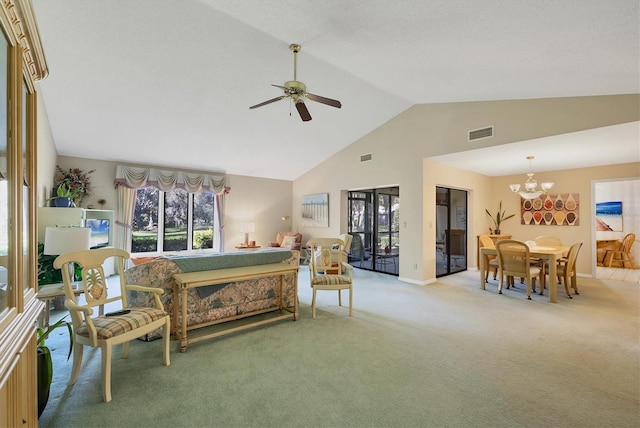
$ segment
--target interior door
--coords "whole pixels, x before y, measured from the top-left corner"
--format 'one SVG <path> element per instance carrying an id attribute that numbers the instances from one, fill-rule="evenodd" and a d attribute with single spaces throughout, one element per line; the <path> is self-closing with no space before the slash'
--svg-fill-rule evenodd
<path id="1" fill-rule="evenodd" d="M 436 187 L 436 277 L 443 276 L 462 271 L 467 270 L 467 191 L 440 187 Z"/>

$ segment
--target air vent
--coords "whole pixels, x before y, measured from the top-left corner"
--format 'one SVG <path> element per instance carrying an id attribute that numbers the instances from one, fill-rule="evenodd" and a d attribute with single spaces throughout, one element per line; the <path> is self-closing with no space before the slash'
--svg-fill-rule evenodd
<path id="1" fill-rule="evenodd" d="M 372 161 L 373 158 L 372 153 L 366 153 L 368 154 L 364 154 L 360 155 L 360 161 L 361 163 L 366 162 Z"/>
<path id="2" fill-rule="evenodd" d="M 468 141 L 474 141 L 482 139 L 491 138 L 493 137 L 494 133 L 494 129 L 493 125 L 488 127 L 482 128 L 469 131 L 468 134 Z"/>

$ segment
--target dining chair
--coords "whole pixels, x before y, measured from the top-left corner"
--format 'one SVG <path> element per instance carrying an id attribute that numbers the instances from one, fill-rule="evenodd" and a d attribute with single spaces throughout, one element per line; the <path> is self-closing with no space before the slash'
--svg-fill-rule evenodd
<path id="1" fill-rule="evenodd" d="M 558 237 L 551 235 L 541 235 L 534 238 L 535 245 L 539 247 L 551 247 L 562 246 L 562 240 Z M 549 270 L 548 261 L 537 258 L 532 258 L 532 263 L 540 266 L 543 270 L 541 277 L 546 279 L 546 273 Z M 544 282 L 541 288 L 540 294 L 543 294 L 544 288 Z M 532 290 L 535 292 L 535 288 Z"/>
<path id="2" fill-rule="evenodd" d="M 564 285 L 568 298 L 572 298 L 569 291 L 569 279 L 571 279 L 571 287 L 576 295 L 579 295 L 577 284 L 577 278 L 576 265 L 577 257 L 584 241 L 580 240 L 572 244 L 569 250 L 565 261 L 558 262 L 557 273 L 558 280 L 562 282 Z"/>
<path id="3" fill-rule="evenodd" d="M 604 266 L 612 267 L 612 263 L 619 264 L 624 268 L 628 268 L 635 269 L 635 265 L 631 253 L 632 247 L 635 241 L 636 235 L 633 233 L 628 233 L 622 240 L 618 249 L 612 250 L 607 250 L 604 257 Z"/>
<path id="4" fill-rule="evenodd" d="M 531 292 L 532 286 L 535 290 L 535 282 L 536 278 L 540 278 L 543 270 L 539 267 L 531 264 L 529 248 L 523 241 L 511 240 L 503 240 L 496 242 L 496 247 L 498 259 L 498 276 L 500 277 L 498 290 L 500 295 L 502 293 L 504 277 L 507 276 L 507 290 L 513 283 L 513 277 L 520 277 L 525 279 L 526 287 L 527 299 L 531 300 Z M 541 289 L 544 289 L 541 279 Z"/>
<path id="5" fill-rule="evenodd" d="M 489 271 L 493 269 L 493 279 L 496 280 L 498 269 L 498 261 L 496 255 L 485 255 L 485 267 L 486 265 L 485 274 L 485 282 L 488 282 Z M 481 248 L 495 248 L 494 242 L 489 235 L 480 235 L 479 238 Z"/>
<path id="6" fill-rule="evenodd" d="M 336 263 L 340 261 L 347 263 L 349 257 L 351 245 L 353 237 L 352 235 L 345 233 L 339 236 L 339 239 L 343 241 L 343 245 L 342 245 L 339 250 L 338 245 L 334 245 L 331 252 L 332 263 Z M 316 250 L 313 254 L 314 254 L 316 258 L 321 257 L 320 250 Z"/>
<path id="7" fill-rule="evenodd" d="M 534 237 L 534 241 L 537 246 L 543 247 L 547 246 L 552 247 L 562 246 L 562 240 L 558 237 L 551 235 L 542 235 L 535 238 Z"/>
<path id="8" fill-rule="evenodd" d="M 162 288 L 153 288 L 124 284 L 124 261 L 129 259 L 129 253 L 125 250 L 113 248 L 102 248 L 68 253 L 58 256 L 54 261 L 54 268 L 61 269 L 65 296 L 65 304 L 72 317 L 74 349 L 73 365 L 69 385 L 75 384 L 81 368 L 84 346 L 99 347 L 101 351 L 102 397 L 105 402 L 111 401 L 111 363 L 112 349 L 115 345 L 123 344 L 123 359 L 128 357 L 129 341 L 162 328 L 163 336 L 163 362 L 166 367 L 170 365 L 169 345 L 170 341 L 170 316 L 164 310 L 160 297 L 163 292 Z M 114 256 L 120 283 L 120 296 L 108 297 L 108 288 L 103 266 L 105 261 Z M 148 307 L 128 307 L 127 291 L 153 293 L 156 308 Z M 82 284 L 86 303 L 78 304 L 69 269 L 77 263 L 82 269 Z M 121 302 L 121 310 L 93 317 L 95 306 Z"/>
<path id="9" fill-rule="evenodd" d="M 311 248 L 312 254 L 319 254 L 311 258 L 309 266 L 310 278 L 310 285 L 313 289 L 312 298 L 312 318 L 316 319 L 316 294 L 318 290 L 333 290 L 338 291 L 338 304 L 342 307 L 341 294 L 341 290 L 349 290 L 349 316 L 352 316 L 353 292 L 353 270 L 352 266 L 345 262 L 342 257 L 333 257 L 334 251 L 338 249 L 338 254 L 341 254 L 344 248 L 344 240 L 337 238 L 313 238 L 308 241 L 307 245 Z"/>

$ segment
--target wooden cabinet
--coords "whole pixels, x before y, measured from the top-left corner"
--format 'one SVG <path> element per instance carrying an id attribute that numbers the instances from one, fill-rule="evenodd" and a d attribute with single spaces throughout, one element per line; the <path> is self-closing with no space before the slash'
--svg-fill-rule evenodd
<path id="1" fill-rule="evenodd" d="M 36 297 L 37 289 L 37 242 L 36 237 L 37 189 L 36 162 L 37 104 L 35 82 L 42 79 L 47 73 L 31 3 L 27 0 L 4 0 L 0 4 L 0 73 L 0 426 L 15 427 L 37 427 L 36 321 L 44 306 Z"/>

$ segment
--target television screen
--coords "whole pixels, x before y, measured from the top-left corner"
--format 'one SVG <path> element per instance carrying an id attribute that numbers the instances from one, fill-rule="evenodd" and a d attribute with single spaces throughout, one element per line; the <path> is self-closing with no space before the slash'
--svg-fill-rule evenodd
<path id="1" fill-rule="evenodd" d="M 87 219 L 85 224 L 91 231 L 91 241 L 90 248 L 97 248 L 104 247 L 109 245 L 109 235 L 110 221 L 107 219 Z"/>

